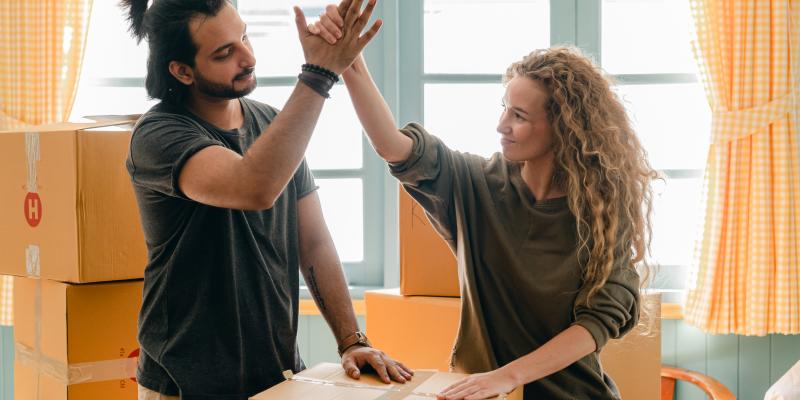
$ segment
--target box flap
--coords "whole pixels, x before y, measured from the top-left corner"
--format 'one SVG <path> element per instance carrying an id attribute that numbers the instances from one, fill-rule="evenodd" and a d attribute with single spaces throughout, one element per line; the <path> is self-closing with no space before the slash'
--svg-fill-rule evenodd
<path id="1" fill-rule="evenodd" d="M 137 118 L 128 118 L 116 120 L 107 120 L 92 122 L 80 123 L 66 122 L 29 126 L 18 128 L 0 130 L 0 133 L 34 132 L 41 132 L 39 133 L 51 132 L 75 131 L 103 127 L 134 123 L 138 119 L 138 115 Z"/>

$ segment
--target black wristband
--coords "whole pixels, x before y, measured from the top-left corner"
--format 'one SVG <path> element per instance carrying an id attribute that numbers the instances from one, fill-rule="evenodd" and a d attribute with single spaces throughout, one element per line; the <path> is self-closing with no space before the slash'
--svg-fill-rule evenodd
<path id="1" fill-rule="evenodd" d="M 336 84 L 339 80 L 339 76 L 332 71 L 328 69 L 318 65 L 306 63 L 302 65 L 301 69 L 305 72 L 309 72 L 317 74 L 322 75 L 330 79 Z"/>
<path id="2" fill-rule="evenodd" d="M 303 71 L 298 76 L 298 80 L 309 86 L 313 90 L 325 98 L 330 98 L 329 92 L 334 85 L 334 81 L 326 76 L 305 71 Z"/>

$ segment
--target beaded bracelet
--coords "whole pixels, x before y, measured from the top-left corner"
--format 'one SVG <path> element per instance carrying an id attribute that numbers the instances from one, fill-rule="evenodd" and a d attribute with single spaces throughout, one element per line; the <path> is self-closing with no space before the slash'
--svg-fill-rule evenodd
<path id="1" fill-rule="evenodd" d="M 322 75 L 330 79 L 335 83 L 339 81 L 339 76 L 332 71 L 328 69 L 318 65 L 306 63 L 302 65 L 302 71 L 314 73 Z"/>

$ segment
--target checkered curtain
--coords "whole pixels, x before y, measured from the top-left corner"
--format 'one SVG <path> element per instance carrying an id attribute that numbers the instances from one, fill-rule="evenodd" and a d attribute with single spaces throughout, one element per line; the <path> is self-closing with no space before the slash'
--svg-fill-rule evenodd
<path id="1" fill-rule="evenodd" d="M 0 326 L 6 325 L 8 326 L 13 325 L 12 286 L 13 281 L 11 276 L 4 276 L 0 275 Z"/>
<path id="2" fill-rule="evenodd" d="M 92 0 L 1 0 L 0 5 L 0 124 L 12 127 L 21 123 L 32 125 L 65 121 L 69 116 L 75 95 L 85 45 Z"/>
<path id="3" fill-rule="evenodd" d="M 91 9 L 92 0 L 0 0 L 0 130 L 16 128 L 22 126 L 65 121 L 69 116 L 76 91 L 83 54 Z M 13 324 L 12 303 L 12 278 L 0 276 L 0 326 Z"/>
<path id="4" fill-rule="evenodd" d="M 800 140 L 800 0 L 691 0 L 697 36 L 695 50 L 713 114 L 712 137 L 706 168 L 704 190 L 705 212 L 704 232 L 695 249 L 695 260 L 690 277 L 685 320 L 707 332 L 717 334 L 763 335 L 774 333 L 800 335 Z"/>

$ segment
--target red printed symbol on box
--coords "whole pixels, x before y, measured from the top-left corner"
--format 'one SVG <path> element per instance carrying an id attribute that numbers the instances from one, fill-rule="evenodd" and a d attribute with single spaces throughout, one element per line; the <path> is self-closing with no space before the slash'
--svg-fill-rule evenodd
<path id="1" fill-rule="evenodd" d="M 38 193 L 33 193 L 29 192 L 25 198 L 24 205 L 24 212 L 27 223 L 32 227 L 36 227 L 41 221 L 42 215 L 42 203 Z"/>
<path id="2" fill-rule="evenodd" d="M 131 352 L 128 356 L 128 358 L 138 358 L 140 353 L 140 348 L 137 348 Z M 137 381 L 135 377 L 131 377 L 133 378 L 129 378 L 134 382 L 138 382 Z"/>

